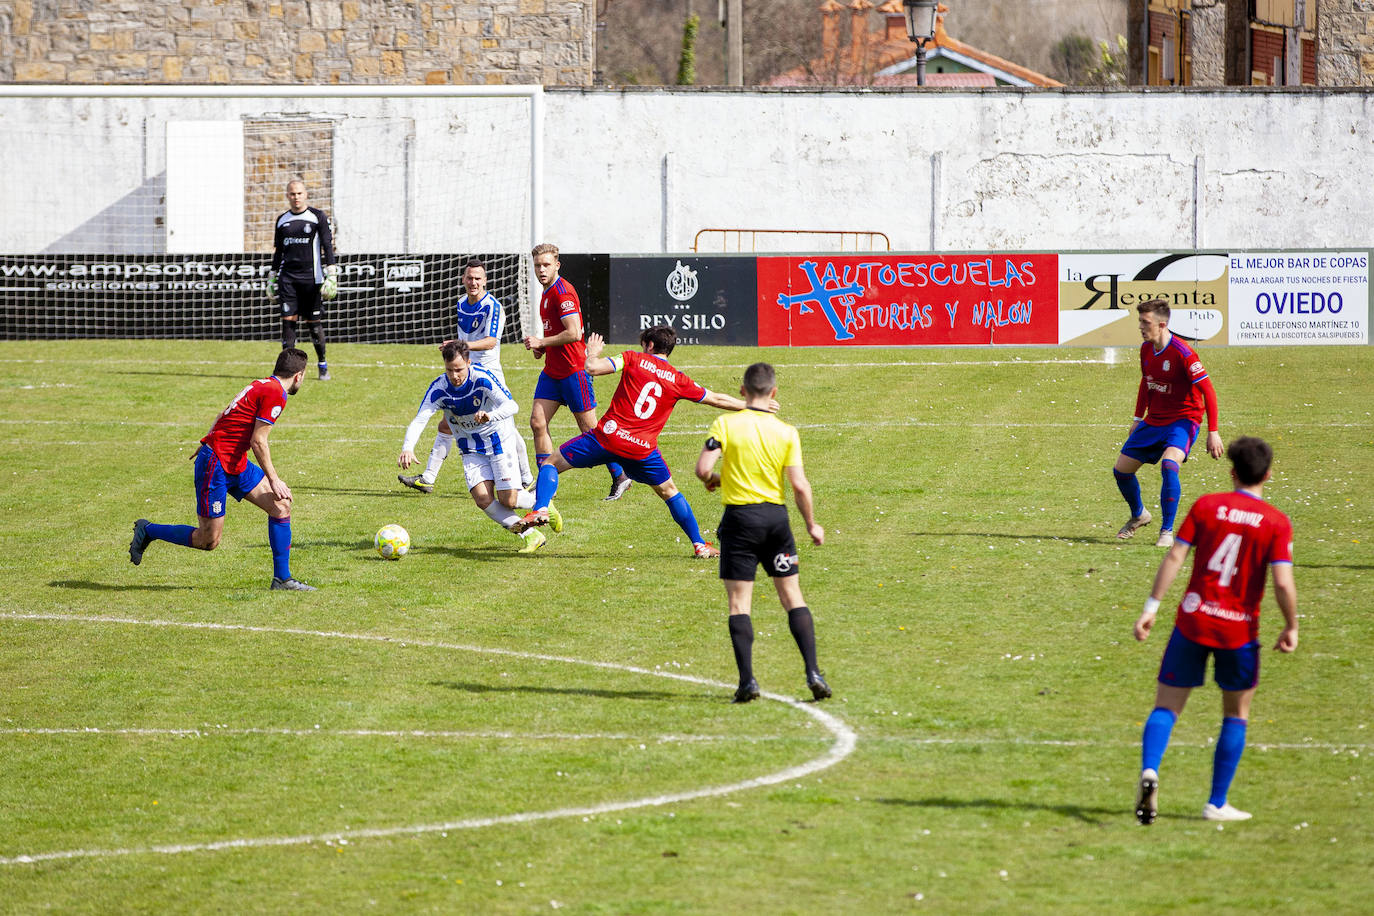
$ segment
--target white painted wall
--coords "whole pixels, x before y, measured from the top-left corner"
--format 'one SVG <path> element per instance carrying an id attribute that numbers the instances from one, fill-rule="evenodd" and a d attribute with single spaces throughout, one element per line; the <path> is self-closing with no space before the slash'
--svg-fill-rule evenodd
<path id="1" fill-rule="evenodd" d="M 632 91 L 554 90 L 545 94 L 545 236 L 568 251 L 639 253 L 688 251 L 699 228 L 864 230 L 886 232 L 896 250 L 1265 248 L 1366 247 L 1374 204 L 1374 113 L 1369 90 L 1322 90 L 1299 93 L 1220 89 L 1211 91 Z M 508 234 L 524 201 L 483 184 L 464 143 L 495 134 L 491 103 L 464 107 L 444 99 L 38 98 L 0 96 L 0 252 L 143 250 L 154 231 L 168 120 L 223 120 L 276 113 L 337 117 L 353 126 L 335 144 L 341 166 L 356 176 L 338 185 L 352 251 L 401 251 L 408 233 L 412 247 L 492 248 L 466 236 L 478 230 Z M 530 150 L 522 133 L 501 165 L 518 174 Z M 490 211 L 492 231 L 470 218 L 479 207 Z M 814 251 L 820 244 L 812 236 L 798 244 Z"/>
<path id="2" fill-rule="evenodd" d="M 1063 91 L 767 93 L 763 92 L 557 91 L 548 94 L 550 134 L 560 136 L 561 153 L 547 156 L 548 234 L 569 250 L 653 251 L 690 249 L 696 230 L 709 227 L 875 230 L 887 233 L 896 250 L 1335 247 L 1366 244 L 1368 216 L 1374 209 L 1374 106 L 1369 92 L 1109 92 Z"/>

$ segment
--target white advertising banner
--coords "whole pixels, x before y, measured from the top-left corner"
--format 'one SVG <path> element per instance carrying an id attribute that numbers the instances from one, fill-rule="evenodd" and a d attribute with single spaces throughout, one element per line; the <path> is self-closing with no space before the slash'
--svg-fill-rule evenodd
<path id="1" fill-rule="evenodd" d="M 1369 256 L 1367 251 L 1337 252 L 1317 251 L 1313 252 L 1287 252 L 1231 253 L 1229 257 L 1229 301 L 1228 342 L 1233 345 L 1369 344 Z"/>

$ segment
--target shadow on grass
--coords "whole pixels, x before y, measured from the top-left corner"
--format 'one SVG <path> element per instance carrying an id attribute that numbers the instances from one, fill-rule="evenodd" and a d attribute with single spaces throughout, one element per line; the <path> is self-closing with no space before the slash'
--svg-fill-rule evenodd
<path id="1" fill-rule="evenodd" d="M 597 688 L 564 688 L 522 685 L 498 685 L 451 681 L 433 681 L 429 685 L 477 694 L 494 693 L 522 693 L 546 695 L 566 695 L 589 696 L 608 699 L 669 700 L 675 701 L 690 700 L 715 702 L 717 698 L 655 690 L 612 690 Z"/>
<path id="2" fill-rule="evenodd" d="M 1110 544 L 1121 543 L 1121 539 L 1114 536 L 1107 537 L 1091 536 L 1063 536 L 1022 533 L 950 531 L 939 532 L 933 531 L 912 531 L 907 534 L 912 537 L 957 537 L 980 538 L 996 538 L 1020 541 L 1039 541 L 1073 543 Z"/>
<path id="3" fill-rule="evenodd" d="M 145 584 L 119 584 L 96 582 L 85 580 L 56 580 L 49 583 L 49 587 L 58 588 L 77 589 L 100 592 L 155 591 L 191 590 L 195 586 L 187 585 Z"/>
<path id="4" fill-rule="evenodd" d="M 1107 822 L 1134 817 L 1128 807 L 1092 807 L 1065 804 L 1059 805 L 1031 803 L 989 798 L 959 799 L 944 797 L 922 799 L 876 798 L 877 803 L 895 806 L 922 808 L 941 808 L 955 810 L 972 809 L 1012 811 L 1046 811 L 1074 818 L 1092 825 L 1102 825 Z"/>

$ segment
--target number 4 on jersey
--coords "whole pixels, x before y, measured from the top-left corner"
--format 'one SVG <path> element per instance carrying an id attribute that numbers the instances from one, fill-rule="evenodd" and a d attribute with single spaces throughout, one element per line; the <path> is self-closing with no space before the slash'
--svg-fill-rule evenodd
<path id="1" fill-rule="evenodd" d="M 1206 570 L 1219 573 L 1219 586 L 1228 587 L 1237 569 L 1240 550 L 1243 538 L 1239 533 L 1230 533 L 1225 536 L 1216 550 L 1206 564 Z"/>

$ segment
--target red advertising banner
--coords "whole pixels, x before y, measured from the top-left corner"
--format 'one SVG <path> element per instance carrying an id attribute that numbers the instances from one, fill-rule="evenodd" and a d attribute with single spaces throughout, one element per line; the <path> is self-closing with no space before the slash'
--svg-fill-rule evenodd
<path id="1" fill-rule="evenodd" d="M 760 346 L 913 345 L 1018 345 L 1058 343 L 1059 329 L 1057 254 L 1017 254 L 1003 255 L 861 255 L 758 258 L 758 341 Z"/>

